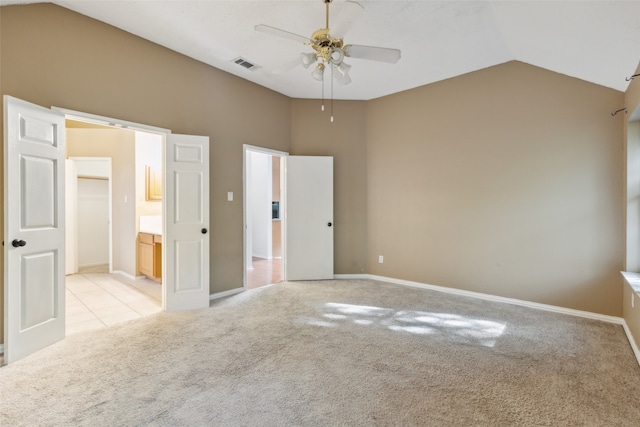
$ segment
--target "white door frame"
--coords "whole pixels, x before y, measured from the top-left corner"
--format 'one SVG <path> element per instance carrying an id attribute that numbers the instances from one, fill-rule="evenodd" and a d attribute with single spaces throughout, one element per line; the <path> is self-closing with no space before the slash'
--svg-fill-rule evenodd
<path id="1" fill-rule="evenodd" d="M 282 157 L 285 165 L 289 153 L 281 151 L 260 147 L 247 144 L 243 144 L 243 286 L 246 290 L 247 284 L 247 268 L 248 270 L 247 260 L 249 255 L 247 251 L 248 245 L 248 237 L 247 229 L 249 209 L 247 194 L 247 183 L 250 172 L 247 167 L 247 152 L 255 152 L 275 156 Z M 281 192 L 280 201 L 280 205 L 282 233 L 282 267 L 283 275 L 282 280 L 286 282 L 286 237 L 286 219 L 284 215 L 284 206 L 286 203 L 286 188 Z M 281 177 L 286 167 L 281 167 Z M 284 188 L 284 183 L 281 179 L 281 187 Z"/>

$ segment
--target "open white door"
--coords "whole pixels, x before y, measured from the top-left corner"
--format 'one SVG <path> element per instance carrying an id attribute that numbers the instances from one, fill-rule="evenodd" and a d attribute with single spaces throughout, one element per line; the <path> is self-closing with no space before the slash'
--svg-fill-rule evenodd
<path id="1" fill-rule="evenodd" d="M 290 156 L 286 157 L 286 203 L 285 207 L 286 231 L 286 280 L 312 280 L 333 279 L 334 270 L 333 257 L 333 157 Z"/>
<path id="2" fill-rule="evenodd" d="M 209 137 L 168 134 L 166 141 L 166 158 L 164 206 L 165 224 L 162 247 L 165 252 L 163 271 L 164 285 L 164 307 L 166 311 L 173 311 L 204 308 L 209 306 L 209 205 Z"/>
<path id="3" fill-rule="evenodd" d="M 65 117 L 48 109 L 5 95 L 4 100 L 4 265 L 5 318 L 4 323 L 4 363 L 10 363 L 65 338 L 65 237 L 64 230 L 65 212 L 64 208 L 65 152 Z"/>

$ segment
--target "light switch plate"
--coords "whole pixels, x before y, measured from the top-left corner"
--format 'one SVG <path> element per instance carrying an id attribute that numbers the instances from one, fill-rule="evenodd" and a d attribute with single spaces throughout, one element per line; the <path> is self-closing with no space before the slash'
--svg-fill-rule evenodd
<path id="1" fill-rule="evenodd" d="M 228 192 L 227 195 L 227 200 L 229 201 L 233 201 L 233 192 Z"/>

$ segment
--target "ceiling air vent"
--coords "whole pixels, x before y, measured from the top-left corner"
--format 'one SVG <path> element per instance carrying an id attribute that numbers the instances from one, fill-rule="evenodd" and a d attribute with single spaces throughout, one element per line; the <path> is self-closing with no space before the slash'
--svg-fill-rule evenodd
<path id="1" fill-rule="evenodd" d="M 233 62 L 249 70 L 255 71 L 261 67 L 252 63 L 241 57 L 239 57 L 235 59 L 234 58 Z"/>

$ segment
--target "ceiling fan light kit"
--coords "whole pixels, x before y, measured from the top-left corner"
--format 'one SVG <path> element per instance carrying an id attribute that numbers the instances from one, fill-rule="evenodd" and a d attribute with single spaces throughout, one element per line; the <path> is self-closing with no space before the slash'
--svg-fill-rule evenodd
<path id="1" fill-rule="evenodd" d="M 325 5 L 325 28 L 317 30 L 308 38 L 283 30 L 263 24 L 254 26 L 255 30 L 289 39 L 309 46 L 315 51 L 310 53 L 302 53 L 293 66 L 300 64 L 306 69 L 312 64 L 319 62 L 311 74 L 314 79 L 324 82 L 324 71 L 328 65 L 331 69 L 331 89 L 332 93 L 331 100 L 333 102 L 333 80 L 342 85 L 347 85 L 352 81 L 349 75 L 350 65 L 344 62 L 345 57 L 388 63 L 396 63 L 401 57 L 400 50 L 387 48 L 357 45 L 345 45 L 343 39 L 344 35 L 364 10 L 363 6 L 353 1 L 344 1 L 342 9 L 333 26 L 333 34 L 330 33 L 329 18 L 329 7 L 333 0 L 322 0 Z M 324 101 L 324 83 L 322 97 Z M 330 120 L 333 122 L 333 111 Z M 324 111 L 324 102 L 321 109 Z"/>
<path id="2" fill-rule="evenodd" d="M 311 74 L 313 78 L 319 81 L 322 81 L 323 79 L 324 74 L 325 66 L 323 63 L 319 63 L 318 65 Z"/>
<path id="3" fill-rule="evenodd" d="M 301 61 L 302 65 L 304 68 L 308 68 L 311 64 L 316 62 L 317 58 L 315 54 L 313 53 L 301 53 Z"/>

